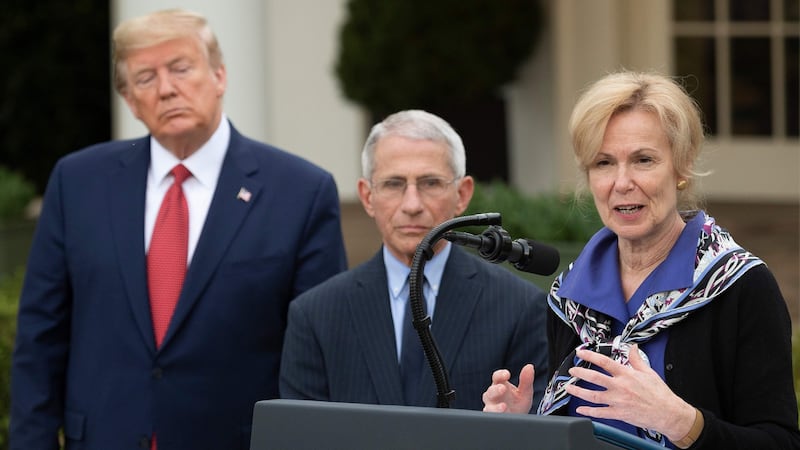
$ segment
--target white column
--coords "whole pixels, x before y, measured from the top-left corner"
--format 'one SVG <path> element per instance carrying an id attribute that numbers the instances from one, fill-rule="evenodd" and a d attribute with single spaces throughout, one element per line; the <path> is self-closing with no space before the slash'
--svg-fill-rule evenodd
<path id="1" fill-rule="evenodd" d="M 549 34 L 541 33 L 539 40 L 529 60 L 520 71 L 518 78 L 506 91 L 509 145 L 509 171 L 511 184 L 523 192 L 529 194 L 555 191 L 560 182 L 557 169 L 558 153 L 563 150 L 556 148 L 553 131 L 554 127 L 553 93 L 552 42 Z"/>
<path id="2" fill-rule="evenodd" d="M 339 46 L 338 31 L 346 16 L 346 0 L 267 0 L 266 21 L 261 25 L 265 28 L 267 51 L 269 57 L 267 83 L 268 94 L 267 109 L 270 120 L 270 142 L 296 152 L 332 172 L 336 179 L 341 199 L 345 201 L 357 201 L 356 183 L 360 173 L 360 152 L 368 130 L 365 116 L 360 108 L 346 100 L 341 93 L 334 69 Z"/>

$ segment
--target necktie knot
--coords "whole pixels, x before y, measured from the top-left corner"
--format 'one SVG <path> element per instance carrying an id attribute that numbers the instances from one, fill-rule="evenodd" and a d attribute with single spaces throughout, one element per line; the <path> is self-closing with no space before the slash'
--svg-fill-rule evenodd
<path id="1" fill-rule="evenodd" d="M 174 183 L 179 185 L 183 183 L 187 178 L 191 176 L 191 172 L 182 164 L 177 164 L 170 172 L 174 177 Z"/>

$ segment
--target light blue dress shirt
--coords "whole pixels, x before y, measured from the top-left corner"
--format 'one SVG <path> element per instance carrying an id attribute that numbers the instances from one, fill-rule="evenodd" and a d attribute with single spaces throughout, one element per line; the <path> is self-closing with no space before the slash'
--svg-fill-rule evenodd
<path id="1" fill-rule="evenodd" d="M 398 360 L 402 349 L 403 321 L 405 317 L 406 304 L 409 300 L 409 280 L 410 268 L 400 261 L 384 246 L 383 251 L 383 258 L 387 273 L 388 291 L 394 327 Z M 443 250 L 434 255 L 424 266 L 424 274 L 426 282 L 423 287 L 423 292 L 426 302 L 427 314 L 433 320 L 437 296 L 446 262 L 451 250 L 451 244 L 447 242 Z"/>

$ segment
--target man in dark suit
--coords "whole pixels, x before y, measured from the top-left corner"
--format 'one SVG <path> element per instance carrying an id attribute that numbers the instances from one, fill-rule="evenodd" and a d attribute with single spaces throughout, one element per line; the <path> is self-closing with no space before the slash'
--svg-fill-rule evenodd
<path id="1" fill-rule="evenodd" d="M 461 139 L 445 120 L 424 111 L 412 110 L 395 113 L 373 127 L 362 152 L 363 177 L 358 182 L 359 197 L 367 213 L 376 220 L 384 245 L 372 259 L 354 269 L 334 277 L 297 298 L 290 306 L 280 377 L 281 398 L 380 404 L 436 406 L 437 395 L 432 373 L 424 362 L 412 370 L 405 359 L 414 345 L 419 356 L 418 335 L 403 330 L 404 323 L 411 320 L 407 311 L 409 285 L 408 276 L 416 247 L 433 227 L 464 212 L 473 194 L 474 180 L 465 174 L 465 152 Z M 546 372 L 545 295 L 540 289 L 504 269 L 484 261 L 440 239 L 424 269 L 424 296 L 428 315 L 432 317 L 432 332 L 456 397 L 450 406 L 456 408 L 482 410 L 481 394 L 492 381 L 487 374 L 498 368 L 520 368 L 529 362 Z M 536 391 L 542 394 L 545 382 L 541 382 Z"/>
<path id="2" fill-rule="evenodd" d="M 278 396 L 278 369 L 288 306 L 292 298 L 346 268 L 336 188 L 331 175 L 308 162 L 273 147 L 245 138 L 229 123 L 221 108 L 227 77 L 218 43 L 203 17 L 186 11 L 169 10 L 126 21 L 114 30 L 115 85 L 135 116 L 148 127 L 150 137 L 96 145 L 64 157 L 54 168 L 43 202 L 21 297 L 12 373 L 11 449 L 56 449 L 61 428 L 68 449 L 248 449 L 254 402 Z"/>

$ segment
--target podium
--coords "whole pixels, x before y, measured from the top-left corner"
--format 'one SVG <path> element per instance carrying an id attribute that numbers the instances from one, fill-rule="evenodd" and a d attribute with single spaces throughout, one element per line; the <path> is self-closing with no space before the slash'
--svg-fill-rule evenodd
<path id="1" fill-rule="evenodd" d="M 503 448 L 569 450 L 664 449 L 649 442 L 619 430 L 583 418 L 489 413 L 465 410 L 293 400 L 262 400 L 255 404 L 250 450 L 295 449 L 383 449 L 400 450 L 457 449 L 461 450 Z"/>

